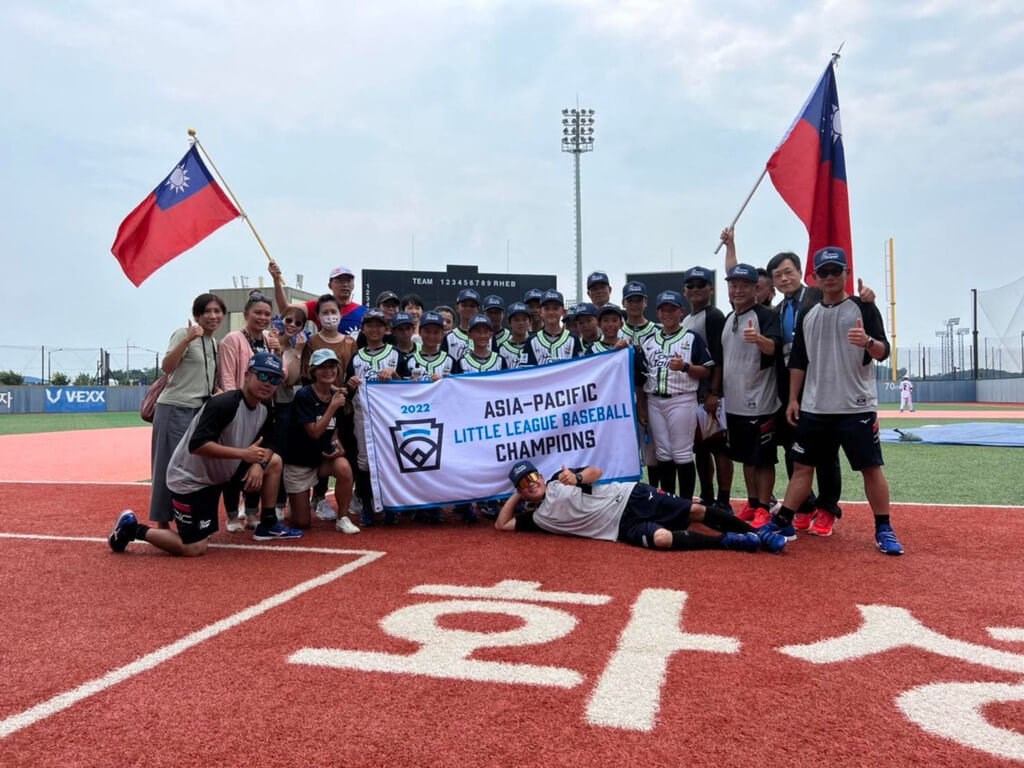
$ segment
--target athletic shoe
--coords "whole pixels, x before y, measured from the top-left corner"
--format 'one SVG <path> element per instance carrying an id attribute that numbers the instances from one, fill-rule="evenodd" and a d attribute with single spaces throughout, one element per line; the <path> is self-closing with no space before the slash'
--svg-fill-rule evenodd
<path id="1" fill-rule="evenodd" d="M 252 514 L 246 514 L 246 520 L 245 527 L 250 530 L 254 530 L 261 525 L 261 517 L 259 513 L 254 513 Z"/>
<path id="2" fill-rule="evenodd" d="M 812 535 L 824 537 L 831 536 L 833 532 L 834 523 L 836 518 L 834 514 L 827 510 L 819 509 L 810 527 L 807 532 Z"/>
<path id="3" fill-rule="evenodd" d="M 317 519 L 324 521 L 333 521 L 338 517 L 336 512 L 328 500 L 325 498 L 319 501 L 315 508 L 315 515 Z"/>
<path id="4" fill-rule="evenodd" d="M 303 531 L 299 529 L 287 527 L 280 523 L 276 523 L 275 525 L 269 528 L 261 524 L 256 527 L 253 536 L 253 541 L 271 541 L 289 539 L 297 539 L 303 537 Z"/>
<path id="5" fill-rule="evenodd" d="M 737 516 L 741 520 L 749 522 L 755 519 L 756 510 L 747 503 L 746 502 L 740 511 Z"/>
<path id="6" fill-rule="evenodd" d="M 760 530 L 766 529 L 773 533 L 776 533 L 784 537 L 786 541 L 794 541 L 797 537 L 796 530 L 792 524 L 782 526 L 778 523 L 779 518 L 773 516 Z"/>
<path id="7" fill-rule="evenodd" d="M 771 513 L 766 508 L 759 507 L 754 510 L 753 519 L 749 521 L 751 526 L 757 529 L 762 527 L 771 521 Z"/>
<path id="8" fill-rule="evenodd" d="M 782 507 L 782 501 L 773 496 L 772 495 L 769 506 L 769 510 L 772 515 L 776 514 Z"/>
<path id="9" fill-rule="evenodd" d="M 365 504 L 363 510 L 360 516 L 360 526 L 365 528 L 375 525 L 375 520 L 372 513 L 367 511 L 366 511 Z"/>
<path id="10" fill-rule="evenodd" d="M 392 511 L 385 511 L 383 518 L 384 525 L 390 525 L 388 526 L 398 525 L 398 519 L 396 513 Z"/>
<path id="11" fill-rule="evenodd" d="M 758 530 L 756 534 L 759 540 L 760 546 L 763 550 L 772 553 L 776 553 L 780 552 L 785 548 L 787 541 L 785 537 L 778 532 L 774 524 L 770 523 Z"/>
<path id="12" fill-rule="evenodd" d="M 904 550 L 895 535 L 891 526 L 887 524 L 883 524 L 876 528 L 875 539 L 879 550 L 883 553 L 889 555 L 898 556 L 904 554 Z"/>
<path id="13" fill-rule="evenodd" d="M 355 525 L 347 516 L 342 516 L 337 519 L 335 527 L 337 531 L 352 535 L 360 533 L 360 528 Z"/>
<path id="14" fill-rule="evenodd" d="M 761 541 L 758 534 L 751 532 L 745 533 L 727 532 L 722 535 L 720 543 L 723 549 L 738 551 L 755 552 L 761 547 Z"/>
<path id="15" fill-rule="evenodd" d="M 129 543 L 134 537 L 134 528 L 138 523 L 136 516 L 131 510 L 124 510 L 118 517 L 112 530 L 108 538 L 109 545 L 112 550 L 119 553 L 124 551 Z"/>
<path id="16" fill-rule="evenodd" d="M 797 512 L 793 518 L 793 526 L 796 531 L 806 531 L 810 529 L 817 513 L 815 512 Z"/>
<path id="17" fill-rule="evenodd" d="M 245 524 L 241 516 L 228 516 L 227 521 L 226 530 L 231 533 L 235 533 L 242 532 L 245 528 Z"/>
<path id="18" fill-rule="evenodd" d="M 351 514 L 358 515 L 363 512 L 363 504 L 361 499 L 357 495 L 353 495 L 349 507 L 349 511 Z"/>
<path id="19" fill-rule="evenodd" d="M 479 522 L 479 518 L 471 505 L 466 505 L 458 510 L 462 516 L 464 522 L 471 524 L 475 524 Z"/>

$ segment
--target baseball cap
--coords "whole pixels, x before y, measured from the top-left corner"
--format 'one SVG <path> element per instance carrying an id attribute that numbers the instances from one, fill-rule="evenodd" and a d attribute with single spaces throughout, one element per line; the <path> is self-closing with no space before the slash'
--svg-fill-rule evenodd
<path id="1" fill-rule="evenodd" d="M 577 305 L 574 309 L 574 314 L 578 317 L 585 316 L 598 317 L 598 311 L 596 306 L 591 303 L 585 302 Z"/>
<path id="2" fill-rule="evenodd" d="M 315 368 L 327 362 L 332 361 L 338 363 L 340 362 L 337 356 L 333 350 L 326 348 L 315 350 L 310 359 L 310 368 Z"/>
<path id="3" fill-rule="evenodd" d="M 433 311 L 429 311 L 423 313 L 420 319 L 420 329 L 427 325 L 435 325 L 444 328 L 444 320 L 439 313 Z"/>
<path id="4" fill-rule="evenodd" d="M 464 288 L 458 292 L 456 303 L 470 302 L 474 302 L 479 305 L 482 302 L 479 294 L 476 290 L 469 288 Z"/>
<path id="5" fill-rule="evenodd" d="M 364 325 L 371 321 L 378 321 L 386 325 L 387 321 L 386 315 L 381 310 L 375 309 L 367 309 L 364 313 L 362 319 L 361 324 Z"/>
<path id="6" fill-rule="evenodd" d="M 526 291 L 523 297 L 523 303 L 528 303 L 535 300 L 540 301 L 544 295 L 544 291 L 534 288 Z"/>
<path id="7" fill-rule="evenodd" d="M 562 293 L 554 289 L 550 289 L 544 292 L 540 298 L 542 305 L 551 302 L 555 302 L 564 307 L 564 298 Z"/>
<path id="8" fill-rule="evenodd" d="M 610 302 L 601 307 L 598 313 L 598 317 L 600 318 L 607 314 L 616 314 L 622 317 L 626 314 L 623 309 L 617 305 Z"/>
<path id="9" fill-rule="evenodd" d="M 484 325 L 489 329 L 494 330 L 490 320 L 486 315 L 481 313 L 482 314 L 477 314 L 472 317 L 469 324 L 469 331 L 480 325 Z"/>
<path id="10" fill-rule="evenodd" d="M 738 263 L 732 267 L 727 274 L 726 281 L 737 280 L 743 280 L 757 284 L 759 276 L 756 268 L 748 264 L 742 263 Z"/>
<path id="11" fill-rule="evenodd" d="M 631 297 L 638 296 L 647 297 L 647 287 L 643 282 L 635 281 L 626 284 L 623 289 L 623 298 L 624 300 Z"/>
<path id="12" fill-rule="evenodd" d="M 284 372 L 281 359 L 269 352 L 258 352 L 249 360 L 248 369 L 267 373 L 276 374 L 283 377 Z"/>
<path id="13" fill-rule="evenodd" d="M 378 307 L 385 303 L 392 302 L 392 301 L 397 304 L 400 303 L 400 298 L 394 291 L 388 290 L 384 290 L 378 294 L 375 304 Z"/>
<path id="14" fill-rule="evenodd" d="M 530 460 L 522 460 L 514 464 L 508 475 L 511 482 L 515 487 L 525 477 L 532 473 L 539 473 L 536 466 Z"/>
<path id="15" fill-rule="evenodd" d="M 329 275 L 329 279 L 332 279 L 344 276 L 348 276 L 355 277 L 354 272 L 350 268 L 343 266 L 338 266 L 331 270 Z"/>
<path id="16" fill-rule="evenodd" d="M 485 311 L 491 309 L 498 309 L 505 310 L 505 305 L 504 300 L 499 295 L 489 295 L 483 298 L 482 307 Z"/>
<path id="17" fill-rule="evenodd" d="M 529 315 L 530 313 L 529 307 L 523 302 L 514 302 L 507 307 L 507 316 L 510 318 L 517 314 L 524 314 Z"/>
<path id="18" fill-rule="evenodd" d="M 391 321 L 391 326 L 393 329 L 402 325 L 414 325 L 412 316 L 404 312 L 397 312 L 393 317 Z"/>
<path id="19" fill-rule="evenodd" d="M 842 248 L 830 246 L 819 250 L 815 253 L 813 259 L 815 272 L 826 265 L 835 264 L 847 269 L 848 264 L 845 252 Z"/>
<path id="20" fill-rule="evenodd" d="M 670 304 L 680 308 L 683 307 L 683 300 L 681 294 L 676 291 L 668 290 L 659 293 L 656 299 L 655 306 L 656 308 L 666 304 Z"/>
<path id="21" fill-rule="evenodd" d="M 602 271 L 595 271 L 588 276 L 587 281 L 587 287 L 588 289 L 594 285 L 602 283 L 611 285 L 607 274 Z"/>
<path id="22" fill-rule="evenodd" d="M 694 280 L 702 280 L 708 283 L 712 283 L 712 271 L 700 266 L 695 266 L 686 271 L 683 276 L 683 283 L 685 283 Z"/>

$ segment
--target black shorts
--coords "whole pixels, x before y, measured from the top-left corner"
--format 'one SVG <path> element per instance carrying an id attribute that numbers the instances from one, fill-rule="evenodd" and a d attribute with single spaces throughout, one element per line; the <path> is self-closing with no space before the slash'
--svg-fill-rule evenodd
<path id="1" fill-rule="evenodd" d="M 792 449 L 793 460 L 800 464 L 816 466 L 827 466 L 836 460 L 839 447 L 843 449 L 852 469 L 856 471 L 883 465 L 878 422 L 876 412 L 824 415 L 801 412 Z"/>
<path id="2" fill-rule="evenodd" d="M 685 530 L 689 524 L 691 501 L 670 494 L 643 483 L 637 483 L 630 495 L 620 521 L 618 539 L 633 545 L 648 548 L 654 548 L 654 532 L 661 527 L 670 530 Z"/>
<path id="3" fill-rule="evenodd" d="M 777 416 L 774 414 L 766 416 L 744 416 L 727 413 L 726 418 L 730 458 L 747 466 L 774 466 L 777 462 L 777 449 L 776 432 Z"/>
<path id="4" fill-rule="evenodd" d="M 218 530 L 218 510 L 219 500 L 223 487 L 218 485 L 208 487 L 192 493 L 182 495 L 172 492 L 172 504 L 176 526 L 183 544 L 191 544 L 208 538 Z"/>

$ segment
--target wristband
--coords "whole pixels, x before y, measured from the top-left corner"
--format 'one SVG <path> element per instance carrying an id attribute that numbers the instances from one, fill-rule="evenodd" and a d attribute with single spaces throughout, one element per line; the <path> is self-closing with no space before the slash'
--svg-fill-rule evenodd
<path id="1" fill-rule="evenodd" d="M 583 483 L 583 477 L 581 472 L 576 472 L 575 475 L 576 485 L 580 487 Z"/>
<path id="2" fill-rule="evenodd" d="M 872 337 L 868 337 L 864 347 L 865 350 L 870 350 L 873 345 L 874 345 L 875 341 Z"/>

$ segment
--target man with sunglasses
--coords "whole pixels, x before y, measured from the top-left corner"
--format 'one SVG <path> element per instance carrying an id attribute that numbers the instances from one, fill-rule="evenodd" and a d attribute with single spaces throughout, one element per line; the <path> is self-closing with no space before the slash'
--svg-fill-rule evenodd
<path id="1" fill-rule="evenodd" d="M 546 481 L 532 462 L 524 460 L 514 463 L 508 475 L 516 491 L 504 504 L 494 526 L 500 532 L 542 531 L 608 541 L 620 541 L 649 549 L 672 550 L 722 549 L 753 552 L 762 549 L 771 552 L 780 552 L 786 545 L 785 538 L 770 530 L 756 531 L 748 524 L 729 514 L 664 492 L 649 485 L 635 482 L 613 482 L 598 484 L 603 470 L 593 466 L 570 468 L 564 466 Z M 695 521 L 717 532 L 709 535 L 687 529 Z"/>
<path id="2" fill-rule="evenodd" d="M 265 403 L 283 381 L 284 371 L 280 358 L 268 352 L 259 352 L 251 358 L 241 389 L 229 391 L 213 397 L 201 407 L 173 453 L 167 469 L 167 486 L 171 492 L 177 531 L 151 528 L 138 522 L 131 510 L 121 512 L 108 539 L 109 545 L 114 552 L 123 552 L 131 540 L 145 541 L 168 553 L 184 556 L 199 556 L 206 553 L 209 537 L 218 530 L 218 503 L 223 487 L 233 480 L 240 480 L 247 491 L 261 494 L 260 520 L 252 538 L 258 542 L 300 538 L 303 532 L 278 523 L 275 507 L 282 471 L 282 461 L 271 446 L 273 424 Z"/>
<path id="3" fill-rule="evenodd" d="M 789 361 L 790 393 L 786 414 L 788 421 L 797 430 L 793 446 L 794 468 L 781 509 L 765 527 L 787 534 L 797 510 L 809 492 L 815 466 L 828 466 L 837 459 L 841 446 L 852 468 L 862 474 L 865 493 L 875 517 L 875 539 L 878 549 L 887 556 L 904 554 L 890 524 L 889 488 L 884 474 L 877 419 L 877 395 L 873 362 L 885 360 L 891 351 L 877 306 L 846 294 L 845 282 L 848 263 L 843 249 L 829 246 L 814 253 L 814 269 L 823 294 L 822 301 L 805 312 L 798 319 Z"/>

